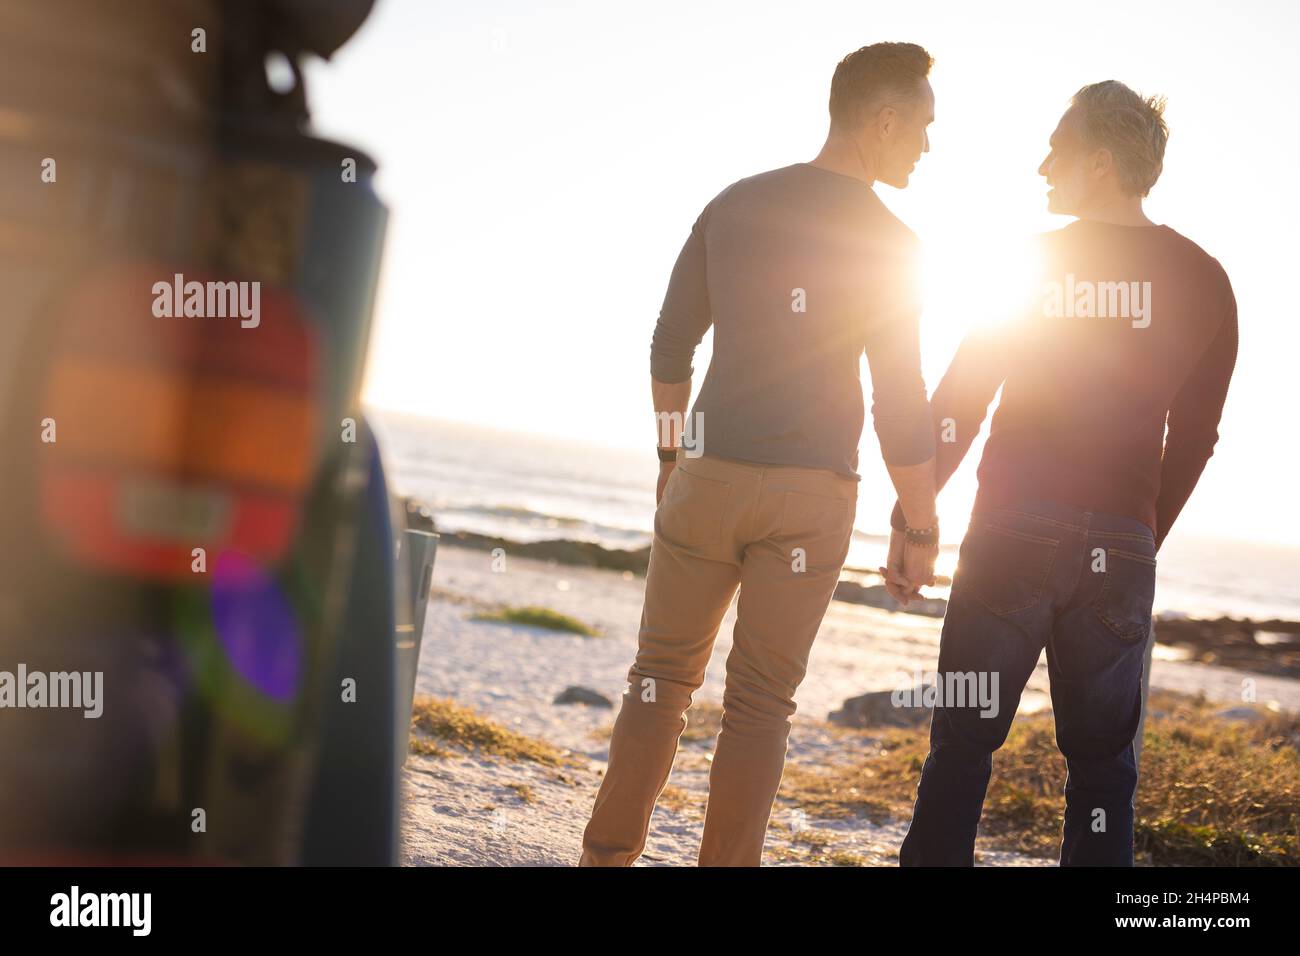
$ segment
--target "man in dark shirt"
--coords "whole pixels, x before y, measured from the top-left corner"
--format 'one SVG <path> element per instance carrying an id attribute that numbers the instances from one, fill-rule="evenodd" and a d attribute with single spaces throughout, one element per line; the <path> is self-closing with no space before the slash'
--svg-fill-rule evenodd
<path id="1" fill-rule="evenodd" d="M 884 207 L 871 188 L 876 179 L 902 189 L 928 143 L 926 128 L 934 117 L 928 54 L 916 45 L 891 43 L 864 47 L 841 61 L 832 80 L 830 135 L 816 159 L 756 175 L 727 186 L 700 214 L 676 262 L 651 345 L 652 394 L 660 428 L 660 481 L 639 646 L 611 739 L 609 763 L 583 840 L 583 865 L 630 865 L 644 848 L 651 811 L 668 777 L 692 695 L 702 682 L 720 621 L 740 591 L 699 861 L 703 865 L 758 865 L 773 801 L 781 778 L 794 696 L 849 547 L 856 509 L 858 446 L 865 417 L 859 366 L 865 351 L 874 385 L 873 417 L 884 459 L 898 491 L 906 527 L 894 536 L 889 563 L 911 581 L 930 584 L 937 547 L 930 414 L 920 369 L 914 235 Z M 690 419 L 685 421 L 695 348 L 711 325 L 714 330 L 713 358 Z"/>
<path id="2" fill-rule="evenodd" d="M 997 675 L 998 707 L 981 709 L 939 696 L 910 832 L 899 854 L 903 865 L 970 865 L 993 752 L 1004 742 L 1025 684 L 1046 645 L 1058 743 L 1068 762 L 1062 865 L 1132 865 L 1133 801 L 1137 778 L 1134 741 L 1141 709 L 1141 675 L 1154 595 L 1156 554 L 1210 457 L 1236 354 L 1237 318 L 1232 288 L 1219 263 L 1178 233 L 1145 217 L 1141 202 L 1161 172 L 1167 132 L 1160 99 L 1145 100 L 1122 84 L 1110 80 L 1081 89 L 1057 127 L 1040 171 L 1049 181 L 1049 210 L 1079 217 L 1075 223 L 1039 239 L 1041 296 L 1019 321 L 965 341 L 932 399 L 937 442 L 936 478 L 941 488 L 970 447 L 1000 386 L 1002 395 L 978 471 L 979 490 L 944 621 L 938 671 L 943 687 L 957 686 L 954 675 Z"/>

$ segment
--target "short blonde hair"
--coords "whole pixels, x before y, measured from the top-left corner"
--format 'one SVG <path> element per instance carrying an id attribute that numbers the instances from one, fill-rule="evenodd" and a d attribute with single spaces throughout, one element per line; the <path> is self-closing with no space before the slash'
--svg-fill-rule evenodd
<path id="1" fill-rule="evenodd" d="M 925 49 L 916 44 L 899 42 L 882 42 L 863 47 L 845 56 L 837 65 L 833 75 L 829 103 L 831 130 L 839 132 L 853 132 L 866 121 L 866 111 L 876 103 L 879 96 L 891 92 L 901 94 L 903 100 L 912 101 L 918 97 L 921 82 L 927 77 L 934 61 Z"/>
<path id="2" fill-rule="evenodd" d="M 1071 100 L 1071 106 L 1078 110 L 1078 128 L 1085 147 L 1090 149 L 1107 148 L 1113 156 L 1121 186 L 1130 195 L 1146 196 L 1161 174 L 1169 129 L 1162 115 L 1167 102 L 1163 97 L 1155 96 L 1145 98 L 1118 80 L 1109 80 L 1082 87 Z"/>

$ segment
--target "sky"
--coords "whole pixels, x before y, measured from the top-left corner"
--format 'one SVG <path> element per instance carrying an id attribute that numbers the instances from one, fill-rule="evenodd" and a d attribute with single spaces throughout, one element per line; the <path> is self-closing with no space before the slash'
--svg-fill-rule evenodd
<path id="1" fill-rule="evenodd" d="M 1300 332 L 1290 282 L 1300 271 L 1296 233 L 1300 191 L 1291 167 L 1300 145 L 1292 100 L 1300 86 L 1300 66 L 1292 48 L 1300 27 L 1300 2 L 1098 2 L 1084 6 L 1036 3 L 676 2 L 655 3 L 381 0 L 365 26 L 331 61 L 308 64 L 308 93 L 317 132 L 365 148 L 381 165 L 375 186 L 392 210 L 364 393 L 371 405 L 615 447 L 645 448 L 650 470 L 655 429 L 649 386 L 649 343 L 673 262 L 700 209 L 729 183 L 755 173 L 813 159 L 826 136 L 829 83 L 837 60 L 858 47 L 887 39 L 920 43 L 935 57 L 936 117 L 925 154 L 904 191 L 877 184 L 877 194 L 922 238 L 928 273 L 922 329 L 924 376 L 933 390 L 966 330 L 999 316 L 1006 271 L 1026 237 L 1072 221 L 1046 212 L 1045 187 L 1036 171 L 1067 99 L 1085 83 L 1117 78 L 1145 94 L 1165 94 L 1171 133 L 1162 177 L 1147 202 L 1148 216 L 1187 235 L 1224 264 L 1240 310 L 1240 351 L 1215 454 L 1174 533 L 1300 545 L 1296 406 Z M 860 529 L 883 530 L 893 498 L 870 424 L 861 444 Z M 973 497 L 978 444 L 939 502 L 944 527 L 963 525 Z M 708 364 L 709 336 L 695 360 L 697 392 Z"/>

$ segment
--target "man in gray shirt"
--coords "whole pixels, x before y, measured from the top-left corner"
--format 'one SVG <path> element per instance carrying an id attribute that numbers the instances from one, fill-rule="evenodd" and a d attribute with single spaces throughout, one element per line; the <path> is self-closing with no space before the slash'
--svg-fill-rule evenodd
<path id="1" fill-rule="evenodd" d="M 829 136 L 816 159 L 742 179 L 717 194 L 697 219 L 674 267 L 651 347 L 652 393 L 660 429 L 658 502 L 638 650 L 611 740 L 610 761 L 584 836 L 583 865 L 630 865 L 644 849 L 651 811 L 668 778 L 691 697 L 702 682 L 720 622 L 740 591 L 699 862 L 703 865 L 757 865 L 782 771 L 795 694 L 848 550 L 856 511 L 859 442 L 864 421 L 860 360 L 867 355 L 874 390 L 872 412 L 881 450 L 908 522 L 891 540 L 889 564 L 913 590 L 890 589 L 904 604 L 932 579 L 938 536 L 934 507 L 934 443 L 919 356 L 915 236 L 882 203 L 871 188 L 877 179 L 902 189 L 928 143 L 926 128 L 934 117 L 929 54 L 914 44 L 884 43 L 861 48 L 840 62 L 832 79 Z M 693 352 L 710 326 L 714 328 L 713 359 L 689 419 Z"/>

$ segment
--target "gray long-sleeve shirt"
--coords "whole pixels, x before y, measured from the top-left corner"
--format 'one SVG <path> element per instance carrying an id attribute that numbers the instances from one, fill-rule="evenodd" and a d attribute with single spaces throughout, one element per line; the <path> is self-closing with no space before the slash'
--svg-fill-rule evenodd
<path id="1" fill-rule="evenodd" d="M 711 324 L 715 328 L 712 360 L 690 417 L 699 424 L 702 453 L 744 461 L 825 469 L 856 478 L 864 411 L 860 361 L 865 350 L 873 384 L 873 417 L 884 460 L 891 465 L 919 464 L 932 457 L 934 442 L 918 350 L 917 238 L 862 181 L 803 163 L 744 178 L 723 190 L 702 210 L 676 262 L 651 344 L 652 378 L 668 384 L 691 378 L 693 352 Z"/>

